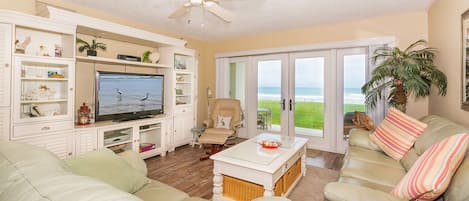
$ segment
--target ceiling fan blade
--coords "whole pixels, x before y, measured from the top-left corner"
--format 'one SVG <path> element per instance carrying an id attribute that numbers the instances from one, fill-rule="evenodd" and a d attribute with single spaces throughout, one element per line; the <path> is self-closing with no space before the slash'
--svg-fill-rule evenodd
<path id="1" fill-rule="evenodd" d="M 169 16 L 168 18 L 177 18 L 182 16 L 186 14 L 189 10 L 191 6 L 191 4 L 186 4 L 180 7 L 176 10 L 170 15 Z"/>
<path id="2" fill-rule="evenodd" d="M 234 16 L 232 12 L 220 6 L 216 3 L 212 1 L 205 1 L 204 3 L 204 7 L 209 11 L 218 17 L 227 22 L 231 22 L 233 20 Z"/>

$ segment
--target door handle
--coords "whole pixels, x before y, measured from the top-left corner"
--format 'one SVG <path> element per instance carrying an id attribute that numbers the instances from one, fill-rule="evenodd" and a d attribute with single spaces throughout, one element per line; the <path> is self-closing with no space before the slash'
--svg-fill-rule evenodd
<path id="1" fill-rule="evenodd" d="M 289 102 L 289 108 L 291 112 L 292 110 L 292 99 L 290 99 Z"/>
<path id="2" fill-rule="evenodd" d="M 281 101 L 282 106 L 282 110 L 285 111 L 285 99 L 282 99 L 282 103 Z"/>

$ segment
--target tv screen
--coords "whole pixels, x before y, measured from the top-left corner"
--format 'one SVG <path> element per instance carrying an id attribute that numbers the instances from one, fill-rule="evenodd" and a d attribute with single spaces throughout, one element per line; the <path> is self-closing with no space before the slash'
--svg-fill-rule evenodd
<path id="1" fill-rule="evenodd" d="M 135 119 L 143 116 L 159 114 L 163 114 L 164 76 L 162 75 L 134 74 L 125 73 L 97 72 L 96 89 L 96 121 L 114 119 Z"/>

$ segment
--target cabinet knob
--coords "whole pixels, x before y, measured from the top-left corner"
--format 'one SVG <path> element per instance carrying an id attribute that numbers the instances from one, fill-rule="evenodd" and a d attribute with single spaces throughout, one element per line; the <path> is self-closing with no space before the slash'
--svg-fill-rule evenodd
<path id="1" fill-rule="evenodd" d="M 42 127 L 41 130 L 43 131 L 50 130 L 50 127 L 48 126 L 44 126 L 46 127 Z"/>
<path id="2" fill-rule="evenodd" d="M 68 155 L 71 156 L 72 156 L 72 152 L 69 152 Z"/>
<path id="3" fill-rule="evenodd" d="M 5 68 L 9 68 L 9 64 L 7 63 L 3 66 L 5 66 Z"/>
<path id="4" fill-rule="evenodd" d="M 68 89 L 71 91 L 73 91 L 73 88 Z"/>

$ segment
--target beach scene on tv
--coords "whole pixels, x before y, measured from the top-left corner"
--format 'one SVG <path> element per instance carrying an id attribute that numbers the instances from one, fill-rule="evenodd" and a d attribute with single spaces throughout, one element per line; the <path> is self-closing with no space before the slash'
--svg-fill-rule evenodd
<path id="1" fill-rule="evenodd" d="M 99 107 L 98 109 L 99 115 L 108 115 L 113 114 L 137 112 L 153 110 L 162 110 L 163 86 L 163 77 L 155 75 L 118 74 L 113 74 L 101 73 L 99 76 L 99 89 L 98 93 Z"/>

